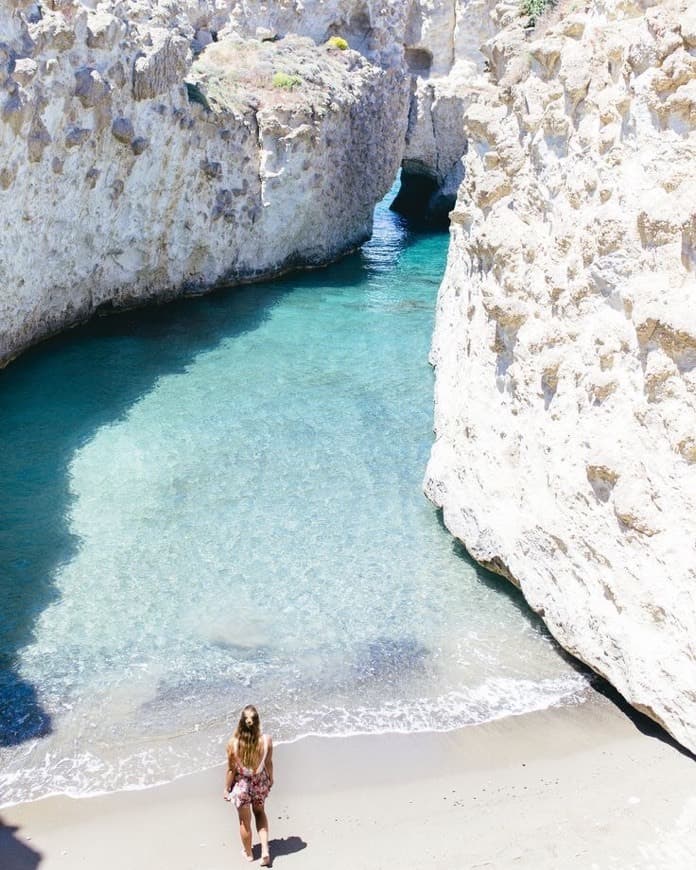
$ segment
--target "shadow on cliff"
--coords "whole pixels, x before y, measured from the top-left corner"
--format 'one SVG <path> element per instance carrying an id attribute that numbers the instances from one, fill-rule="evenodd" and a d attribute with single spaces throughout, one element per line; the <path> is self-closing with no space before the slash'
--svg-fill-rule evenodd
<path id="1" fill-rule="evenodd" d="M 256 329 L 271 315 L 272 310 L 305 276 L 270 284 L 260 284 L 218 292 L 205 298 L 178 301 L 162 307 L 145 308 L 99 319 L 34 348 L 0 374 L 0 485 L 4 501 L 5 519 L 0 530 L 0 746 L 10 746 L 48 734 L 52 728 L 51 718 L 42 708 L 35 689 L 17 671 L 17 652 L 31 642 L 37 617 L 57 596 L 53 580 L 59 567 L 74 556 L 80 544 L 69 530 L 70 494 L 69 465 L 76 450 L 91 439 L 99 428 L 124 418 L 130 407 L 163 376 L 183 372 L 199 353 L 212 348 L 224 339 Z"/>

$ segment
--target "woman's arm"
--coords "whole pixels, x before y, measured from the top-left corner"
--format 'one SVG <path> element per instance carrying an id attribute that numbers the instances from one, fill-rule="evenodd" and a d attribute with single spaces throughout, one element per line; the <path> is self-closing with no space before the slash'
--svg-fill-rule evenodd
<path id="1" fill-rule="evenodd" d="M 269 736 L 267 736 L 267 753 L 265 767 L 270 780 L 270 785 L 272 786 L 274 781 L 273 766 L 273 751 L 272 738 Z"/>
<path id="2" fill-rule="evenodd" d="M 225 783 L 225 789 L 223 795 L 224 799 L 228 801 L 230 800 L 230 793 L 234 784 L 236 766 L 234 748 L 232 740 L 227 747 L 228 768 L 226 772 Z"/>

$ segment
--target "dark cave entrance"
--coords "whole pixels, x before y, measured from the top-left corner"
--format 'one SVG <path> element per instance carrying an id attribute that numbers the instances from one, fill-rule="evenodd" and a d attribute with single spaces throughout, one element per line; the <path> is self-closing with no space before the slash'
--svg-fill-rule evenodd
<path id="1" fill-rule="evenodd" d="M 400 174 L 400 188 L 390 208 L 407 219 L 414 225 L 430 229 L 440 229 L 445 230 L 449 228 L 449 213 L 454 208 L 456 196 L 443 193 L 441 186 L 435 177 L 421 173 L 416 173 L 402 167 Z"/>

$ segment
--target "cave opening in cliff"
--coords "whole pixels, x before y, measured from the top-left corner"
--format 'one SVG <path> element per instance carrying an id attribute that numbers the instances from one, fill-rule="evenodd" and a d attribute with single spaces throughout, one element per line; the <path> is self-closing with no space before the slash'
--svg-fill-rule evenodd
<path id="1" fill-rule="evenodd" d="M 398 193 L 390 206 L 391 210 L 401 215 L 416 227 L 445 230 L 449 229 L 449 214 L 455 204 L 456 197 L 445 194 L 437 179 L 431 175 L 412 171 L 404 167 L 400 172 Z"/>

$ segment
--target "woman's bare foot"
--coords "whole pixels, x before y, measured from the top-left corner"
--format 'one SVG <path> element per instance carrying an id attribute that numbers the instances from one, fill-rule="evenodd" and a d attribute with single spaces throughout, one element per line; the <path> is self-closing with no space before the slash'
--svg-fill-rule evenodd
<path id="1" fill-rule="evenodd" d="M 249 862 L 253 862 L 253 855 L 251 852 L 247 853 L 242 847 L 241 852 L 242 856 Z"/>
<path id="2" fill-rule="evenodd" d="M 261 859 L 260 866 L 265 867 L 271 867 L 271 862 L 270 855 L 266 855 L 262 856 Z"/>

